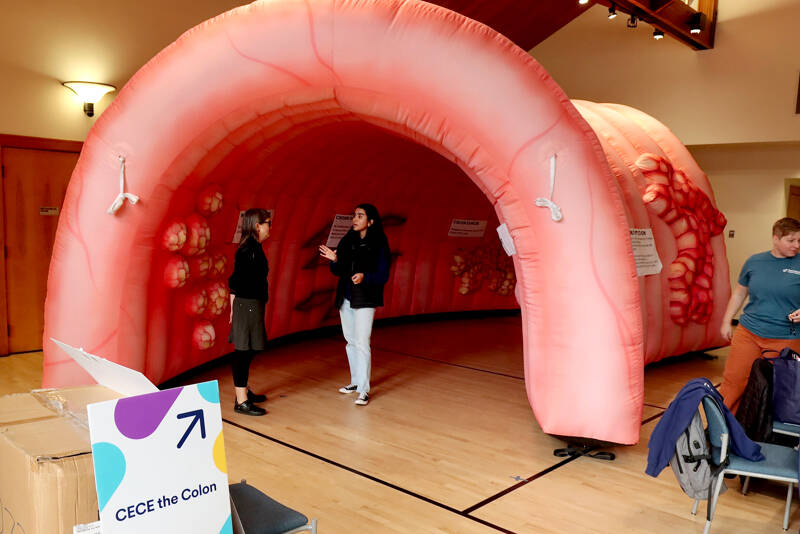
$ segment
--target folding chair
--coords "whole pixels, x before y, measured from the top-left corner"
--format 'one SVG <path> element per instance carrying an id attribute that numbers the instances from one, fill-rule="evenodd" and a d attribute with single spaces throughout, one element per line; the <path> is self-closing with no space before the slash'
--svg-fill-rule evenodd
<path id="1" fill-rule="evenodd" d="M 773 425 L 772 429 L 773 433 L 787 435 L 789 436 L 800 437 L 800 425 L 795 424 L 791 423 L 787 423 L 778 421 L 773 421 Z"/>
<path id="2" fill-rule="evenodd" d="M 792 448 L 768 443 L 758 442 L 765 460 L 756 462 L 742 458 L 729 451 L 729 430 L 722 410 L 712 397 L 707 396 L 703 398 L 703 405 L 708 423 L 708 431 L 711 448 L 712 462 L 721 467 L 712 482 L 713 492 L 707 503 L 710 509 L 703 534 L 708 534 L 725 474 L 741 475 L 747 477 L 742 487 L 742 493 L 746 494 L 750 477 L 779 481 L 788 483 L 783 529 L 788 530 L 789 515 L 792 497 L 792 489 L 794 484 L 798 483 L 798 451 Z M 692 513 L 696 512 L 698 502 L 696 499 Z"/>
<path id="3" fill-rule="evenodd" d="M 310 523 L 306 516 L 275 501 L 256 488 L 247 484 L 244 479 L 239 483 L 229 485 L 230 492 L 233 526 L 234 534 L 288 534 L 306 531 L 316 534 L 317 519 L 312 519 Z"/>

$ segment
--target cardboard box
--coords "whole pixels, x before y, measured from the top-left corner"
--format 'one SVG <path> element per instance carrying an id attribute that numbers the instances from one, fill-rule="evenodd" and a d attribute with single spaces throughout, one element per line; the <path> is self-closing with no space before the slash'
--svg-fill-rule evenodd
<path id="1" fill-rule="evenodd" d="M 74 525 L 97 521 L 98 511 L 86 410 L 87 404 L 118 398 L 123 396 L 102 386 L 35 391 L 0 397 L 0 515 L 0 532 L 23 532 L 27 534 L 72 534 Z"/>

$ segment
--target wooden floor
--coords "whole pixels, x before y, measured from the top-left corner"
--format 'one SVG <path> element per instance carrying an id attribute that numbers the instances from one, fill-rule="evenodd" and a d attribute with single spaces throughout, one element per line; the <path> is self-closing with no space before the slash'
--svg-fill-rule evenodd
<path id="1" fill-rule="evenodd" d="M 373 334 L 372 400 L 366 408 L 353 405 L 354 397 L 339 394 L 336 390 L 350 380 L 340 335 L 281 344 L 253 361 L 251 388 L 269 395 L 267 417 L 248 417 L 233 413 L 232 382 L 228 368 L 220 365 L 187 379 L 187 383 L 217 378 L 221 385 L 229 473 L 232 481 L 244 478 L 278 500 L 318 520 L 322 534 L 365 532 L 427 533 L 700 533 L 703 529 L 705 506 L 696 518 L 689 513 L 692 501 L 681 492 L 669 468 L 657 480 L 645 475 L 648 438 L 670 400 L 688 379 L 704 375 L 718 384 L 728 349 L 713 352 L 717 359 L 698 356 L 650 366 L 646 372 L 645 408 L 639 445 L 613 448 L 617 460 L 610 462 L 584 457 L 566 460 L 552 455 L 564 443 L 541 432 L 528 405 L 522 375 L 520 317 L 510 316 L 377 327 Z M 711 533 L 780 533 L 786 486 L 755 481 L 747 496 L 740 495 L 738 481 L 729 481 L 732 490 L 721 497 Z M 41 354 L 31 354 L 0 358 L 0 394 L 25 391 L 39 385 Z M 800 519 L 794 506 L 789 530 L 800 528 Z"/>

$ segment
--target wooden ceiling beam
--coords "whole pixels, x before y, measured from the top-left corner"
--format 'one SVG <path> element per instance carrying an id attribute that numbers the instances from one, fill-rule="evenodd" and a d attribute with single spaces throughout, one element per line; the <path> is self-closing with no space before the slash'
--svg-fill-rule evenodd
<path id="1" fill-rule="evenodd" d="M 611 0 L 596 0 L 595 3 L 609 7 L 613 3 L 616 7 L 617 11 L 635 15 L 641 20 L 661 30 L 691 47 L 697 50 L 713 49 L 717 10 L 717 0 L 696 0 L 698 4 L 697 9 L 691 7 L 681 0 Z M 691 25 L 694 21 L 701 24 L 701 33 L 691 33 Z"/>

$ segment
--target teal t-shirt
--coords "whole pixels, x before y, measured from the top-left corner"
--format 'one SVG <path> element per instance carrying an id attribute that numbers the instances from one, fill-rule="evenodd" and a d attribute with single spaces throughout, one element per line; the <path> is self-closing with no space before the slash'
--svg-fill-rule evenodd
<path id="1" fill-rule="evenodd" d="M 794 328 L 797 334 L 791 334 L 791 322 L 787 319 L 788 314 L 800 308 L 800 254 L 790 258 L 776 258 L 770 251 L 752 255 L 744 264 L 738 282 L 748 288 L 749 300 L 740 318 L 740 323 L 753 333 L 764 338 L 779 339 L 791 339 L 800 338 L 800 322 Z"/>

